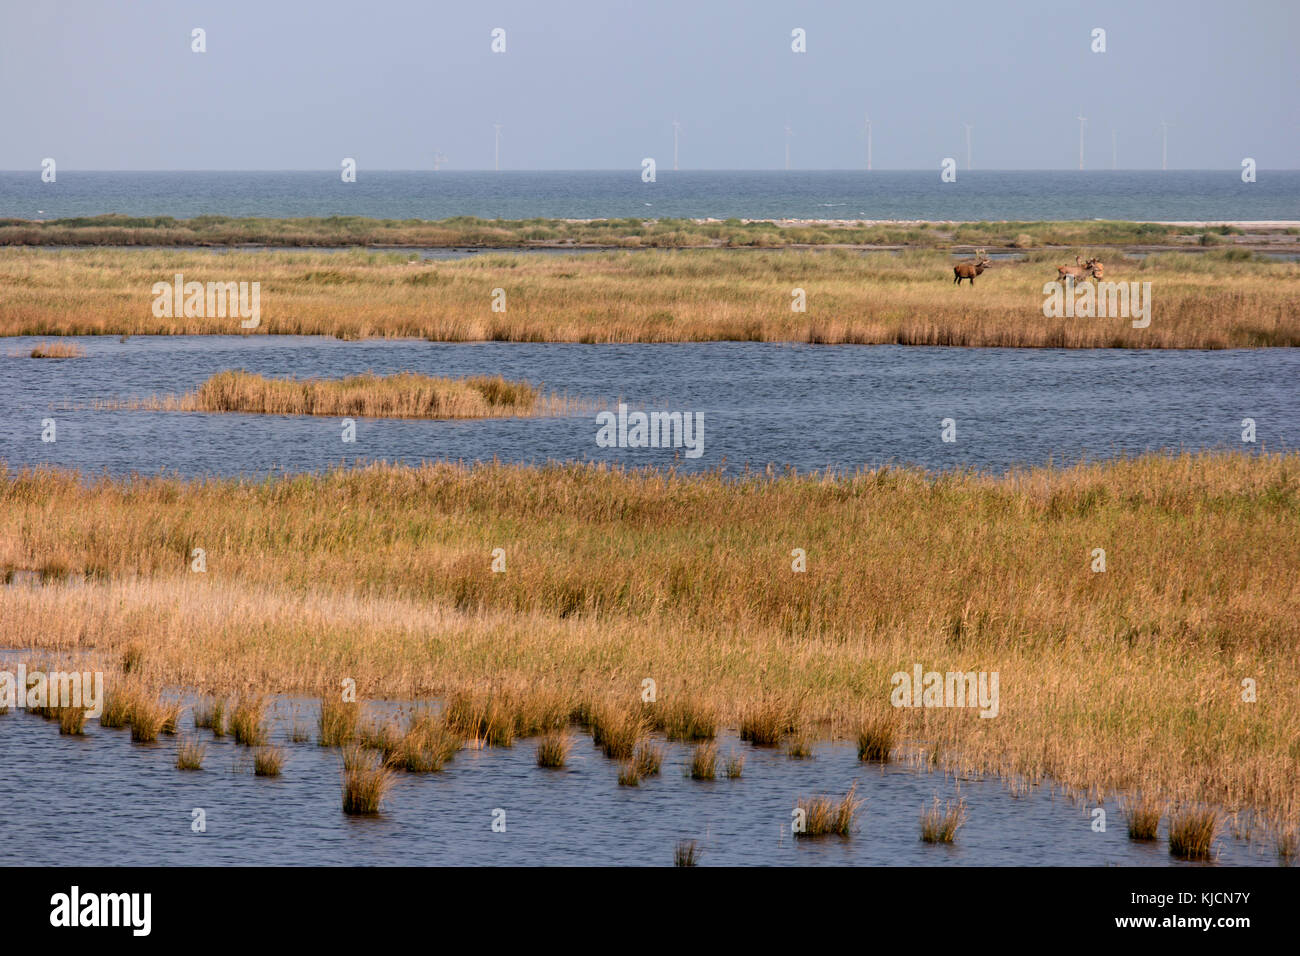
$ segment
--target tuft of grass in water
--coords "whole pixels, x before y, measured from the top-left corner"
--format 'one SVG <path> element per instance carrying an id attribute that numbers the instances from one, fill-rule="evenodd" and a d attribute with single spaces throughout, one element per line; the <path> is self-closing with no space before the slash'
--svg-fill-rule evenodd
<path id="1" fill-rule="evenodd" d="M 1160 804 L 1150 798 L 1139 798 L 1124 805 L 1127 821 L 1127 830 L 1129 838 L 1136 841 L 1153 841 L 1157 839 L 1162 810 Z"/>
<path id="2" fill-rule="evenodd" d="M 1277 834 L 1275 841 L 1275 847 L 1280 863 L 1285 866 L 1291 866 L 1300 854 L 1300 829 L 1294 828 L 1281 828 Z"/>
<path id="3" fill-rule="evenodd" d="M 83 357 L 85 353 L 84 349 L 76 343 L 52 342 L 37 344 L 29 353 L 31 359 L 63 359 Z"/>
<path id="4" fill-rule="evenodd" d="M 633 761 L 628 761 L 621 765 L 618 777 L 618 784 L 621 786 L 629 786 L 633 787 L 638 786 L 641 780 L 641 775 L 637 766 Z"/>
<path id="5" fill-rule="evenodd" d="M 174 737 L 178 731 L 178 725 L 183 709 L 183 704 L 179 701 L 163 702 L 163 717 L 159 732 Z"/>
<path id="6" fill-rule="evenodd" d="M 537 750 L 537 763 L 539 767 L 548 768 L 561 768 L 565 766 L 571 746 L 571 741 L 568 734 L 558 731 L 551 731 L 541 738 Z"/>
<path id="7" fill-rule="evenodd" d="M 936 794 L 933 804 L 921 813 L 921 839 L 928 843 L 953 843 L 957 831 L 967 818 L 967 806 L 963 797 L 954 802 L 950 801 L 941 806 Z"/>
<path id="8" fill-rule="evenodd" d="M 386 767 L 417 773 L 439 772 L 447 762 L 451 760 L 463 745 L 463 739 L 438 718 L 431 714 L 420 713 L 413 715 L 406 732 L 391 743 L 386 739 L 383 749 Z"/>
<path id="9" fill-rule="evenodd" d="M 695 840 L 682 840 L 677 843 L 674 852 L 674 867 L 693 867 L 698 865 L 701 852 Z"/>
<path id="10" fill-rule="evenodd" d="M 343 749 L 343 775 L 342 808 L 344 813 L 350 815 L 375 815 L 380 812 L 382 801 L 392 782 L 392 773 L 374 756 L 355 746 Z"/>
<path id="11" fill-rule="evenodd" d="M 261 747 L 254 753 L 254 772 L 256 776 L 273 777 L 281 775 L 284 760 L 284 752 L 278 747 Z"/>
<path id="12" fill-rule="evenodd" d="M 138 693 L 132 686 L 114 685 L 107 690 L 104 704 L 99 720 L 101 728 L 124 728 L 130 725 L 132 712 Z"/>
<path id="13" fill-rule="evenodd" d="M 226 734 L 225 715 L 226 701 L 220 697 L 196 706 L 194 710 L 194 725 L 196 729 L 211 729 L 215 737 L 222 737 Z"/>
<path id="14" fill-rule="evenodd" d="M 514 708 L 504 695 L 496 693 L 458 692 L 451 695 L 443 712 L 443 719 L 447 727 L 456 733 L 479 744 L 495 747 L 511 747 L 516 733 L 516 721 Z"/>
<path id="15" fill-rule="evenodd" d="M 420 419 L 458 419 L 525 416 L 565 410 L 567 403 L 556 396 L 547 400 L 529 384 L 485 376 L 460 379 L 438 378 L 408 372 L 383 376 L 368 373 L 340 379 L 270 378 L 242 371 L 222 371 L 205 380 L 194 393 L 109 403 L 105 406 L 167 411 L 233 412 L 263 414 Z"/>
<path id="16" fill-rule="evenodd" d="M 632 759 L 632 763 L 640 777 L 644 778 L 659 775 L 663 757 L 662 748 L 648 741 L 644 741 L 637 746 Z"/>
<path id="17" fill-rule="evenodd" d="M 691 761 L 689 765 L 689 777 L 694 780 L 714 780 L 716 775 L 716 769 L 717 747 L 713 742 L 698 743 L 692 753 Z"/>
<path id="18" fill-rule="evenodd" d="M 318 724 L 318 737 L 319 745 L 325 747 L 336 747 L 348 745 L 355 742 L 360 712 L 359 704 L 352 702 L 345 702 L 331 696 L 321 697 Z"/>
<path id="19" fill-rule="evenodd" d="M 658 703 L 652 709 L 649 720 L 650 727 L 663 733 L 666 739 L 689 742 L 712 739 L 716 736 L 719 724 L 717 710 L 710 704 L 696 698 L 686 697 Z"/>
<path id="20" fill-rule="evenodd" d="M 180 770 L 201 770 L 206 748 L 195 738 L 183 738 L 178 745 L 176 767 Z"/>
<path id="21" fill-rule="evenodd" d="M 877 717 L 863 722 L 857 732 L 857 752 L 859 761 L 885 763 L 890 762 L 896 739 L 896 723 L 887 717 Z"/>
<path id="22" fill-rule="evenodd" d="M 131 737 L 134 742 L 149 743 L 156 741 L 171 713 L 170 706 L 155 697 L 138 694 L 131 704 L 128 720 L 131 728 Z"/>
<path id="23" fill-rule="evenodd" d="M 293 743 L 308 743 L 311 739 L 311 733 L 309 728 L 299 723 L 295 722 L 289 732 L 289 740 Z"/>
<path id="24" fill-rule="evenodd" d="M 239 699 L 230 717 L 230 731 L 236 743 L 248 746 L 260 746 L 266 742 L 266 731 L 262 724 L 265 710 L 265 699 L 259 696 L 246 696 Z"/>
<path id="25" fill-rule="evenodd" d="M 61 707 L 57 709 L 61 735 L 84 735 L 85 710 L 79 707 Z"/>
<path id="26" fill-rule="evenodd" d="M 798 809 L 803 811 L 803 830 L 795 830 L 795 836 L 816 838 L 829 835 L 850 836 L 855 815 L 862 802 L 856 795 L 856 783 L 854 783 L 844 797 L 837 801 L 826 795 L 799 799 L 796 804 Z"/>
<path id="27" fill-rule="evenodd" d="M 1186 860 L 1208 860 L 1212 856 L 1214 836 L 1218 825 L 1217 815 L 1211 810 L 1195 809 L 1171 811 L 1169 823 L 1169 848 L 1171 856 Z"/>
<path id="28" fill-rule="evenodd" d="M 779 746 L 785 736 L 797 730 L 798 724 L 796 714 L 790 706 L 777 701 L 766 700 L 753 705 L 742 713 L 740 729 L 740 738 L 757 746 L 770 747 Z"/>
<path id="29" fill-rule="evenodd" d="M 608 758 L 616 760 L 628 760 L 632 758 L 637 745 L 647 732 L 647 722 L 639 711 L 628 708 L 607 706 L 598 708 L 591 715 L 591 730 L 593 742 L 600 747 Z"/>
<path id="30" fill-rule="evenodd" d="M 742 777 L 745 760 L 744 754 L 739 754 L 732 750 L 729 754 L 725 761 L 725 770 L 726 776 L 730 779 L 738 779 Z"/>
<path id="31" fill-rule="evenodd" d="M 812 745 L 808 736 L 802 732 L 790 738 L 786 750 L 787 756 L 791 759 L 809 759 L 813 756 Z"/>

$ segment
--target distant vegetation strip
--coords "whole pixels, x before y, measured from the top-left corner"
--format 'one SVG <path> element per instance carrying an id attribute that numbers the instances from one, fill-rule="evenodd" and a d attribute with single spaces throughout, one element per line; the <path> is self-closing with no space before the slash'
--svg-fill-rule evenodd
<path id="1" fill-rule="evenodd" d="M 269 378 L 243 371 L 224 371 L 212 376 L 190 394 L 101 403 L 98 407 L 180 411 L 226 412 L 347 417 L 448 419 L 525 416 L 560 410 L 565 400 L 545 397 L 528 383 L 483 376 L 459 379 L 432 377 L 408 372 L 385 376 L 370 373 L 338 379 Z"/>
<path id="2" fill-rule="evenodd" d="M 566 255 L 487 253 L 456 261 L 423 259 L 409 252 L 229 251 L 150 249 L 0 249 L 0 335 L 276 334 L 333 336 L 344 339 L 409 338 L 441 342 L 485 341 L 606 343 L 735 341 L 988 347 L 1110 348 L 1246 348 L 1300 346 L 1300 263 L 1269 260 L 1243 248 L 1158 253 L 1139 258 L 1087 246 L 1063 250 L 1030 249 L 1021 260 L 994 259 L 971 285 L 954 286 L 953 260 L 942 250 L 864 251 L 841 248 L 761 250 L 741 254 L 724 250 L 613 251 Z M 1044 315 L 1044 283 L 1057 280 L 1061 266 L 1075 266 L 1076 256 L 1104 258 L 1106 281 L 1150 284 L 1151 317 L 1148 327 L 1135 328 L 1129 318 Z M 170 289 L 179 273 L 188 283 L 259 283 L 259 323 L 250 330 L 229 312 L 208 309 L 204 301 L 156 315 L 155 285 Z"/>
<path id="3" fill-rule="evenodd" d="M 1121 221 L 1015 221 L 954 223 L 785 220 L 721 220 L 620 218 L 600 220 L 532 219 L 510 220 L 457 217 L 440 220 L 399 220 L 344 216 L 321 218 L 245 218 L 209 216 L 190 218 L 106 216 L 49 220 L 0 219 L 0 245 L 140 245 L 163 246 L 251 244 L 292 247 L 333 246 L 458 247 L 589 246 L 681 248 L 688 247 L 772 247 L 827 244 L 933 246 L 951 243 L 1020 248 L 1049 245 L 1178 244 L 1212 242 L 1244 232 L 1235 226 L 1195 227 Z"/>

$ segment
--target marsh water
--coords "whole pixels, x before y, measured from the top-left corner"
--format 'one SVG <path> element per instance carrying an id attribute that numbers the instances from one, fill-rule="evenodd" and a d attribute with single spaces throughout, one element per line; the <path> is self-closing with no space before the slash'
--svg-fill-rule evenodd
<path id="1" fill-rule="evenodd" d="M 618 785 L 618 768 L 575 729 L 571 758 L 563 770 L 536 766 L 536 740 L 517 740 L 510 749 L 463 749 L 439 773 L 398 775 L 379 818 L 350 818 L 341 811 L 341 753 L 315 743 L 315 703 L 281 698 L 269 712 L 270 741 L 287 754 L 280 778 L 255 777 L 250 749 L 193 728 L 188 710 L 180 722 L 181 735 L 195 734 L 207 746 L 202 771 L 176 770 L 177 737 L 162 736 L 156 744 L 133 744 L 128 730 L 104 729 L 88 719 L 84 737 L 60 736 L 57 724 L 16 709 L 0 717 L 0 764 L 11 769 L 0 786 L 0 864 L 147 865 L 370 865 L 671 865 L 678 840 L 695 840 L 702 851 L 701 865 L 1182 865 L 1168 854 L 1163 824 L 1159 841 L 1141 843 L 1128 840 L 1122 810 L 1112 801 L 1084 805 L 1041 787 L 1013 796 L 997 778 L 960 778 L 901 765 L 864 766 L 848 744 L 819 744 L 810 759 L 790 759 L 782 750 L 754 748 L 731 737 L 720 738 L 718 780 L 697 782 L 686 777 L 690 746 L 666 743 L 661 773 L 632 788 Z M 861 805 L 851 837 L 792 838 L 792 812 L 798 799 L 824 794 L 839 799 L 856 782 Z M 921 842 L 919 814 L 935 799 L 965 799 L 969 817 L 950 846 Z M 1218 864 L 1276 865 L 1269 842 L 1224 832 L 1216 841 Z M 746 758 L 740 779 L 727 779 L 720 759 L 734 751 Z M 294 727 L 310 729 L 311 741 L 289 742 Z M 1104 833 L 1094 829 L 1096 807 L 1106 810 Z M 505 832 L 493 831 L 494 811 L 504 810 Z M 194 831 L 195 809 L 203 810 L 204 832 Z"/>
<path id="2" fill-rule="evenodd" d="M 599 460 L 689 470 L 724 467 L 730 475 L 751 468 L 848 469 L 903 462 L 937 469 L 971 467 L 999 472 L 1017 465 L 1105 458 L 1159 449 L 1283 449 L 1300 447 L 1300 354 L 1293 350 L 1182 351 L 981 349 L 788 345 L 752 343 L 594 345 L 495 343 L 454 344 L 382 340 L 343 342 L 323 337 L 255 336 L 79 337 L 86 356 L 66 361 L 23 358 L 40 339 L 8 339 L 0 364 L 0 459 L 12 466 L 48 464 L 114 474 L 250 475 L 318 469 L 355 461 L 492 460 L 527 462 Z M 557 417 L 447 421 L 361 419 L 354 443 L 345 443 L 339 418 L 94 410 L 94 402 L 189 392 L 213 373 L 232 367 L 273 376 L 325 376 L 412 371 L 433 375 L 504 375 L 583 400 L 580 411 Z M 596 412 L 622 403 L 632 410 L 702 413 L 703 454 L 687 458 L 687 448 L 599 448 Z M 1256 421 L 1257 443 L 1241 442 L 1245 417 Z M 955 442 L 941 440 L 941 421 L 955 422 Z M 54 442 L 42 441 L 47 418 L 55 420 Z"/>
<path id="3" fill-rule="evenodd" d="M 1297 351 L 1065 351 L 712 343 L 680 345 L 457 344 L 268 336 L 79 338 L 86 356 L 68 361 L 22 358 L 39 339 L 9 339 L 0 362 L 0 459 L 11 467 L 51 463 L 97 474 L 258 475 L 323 468 L 359 459 L 552 461 L 596 459 L 685 469 L 784 466 L 849 469 L 891 462 L 991 470 L 1177 448 L 1280 449 L 1300 446 Z M 314 703 L 280 700 L 272 731 L 289 756 L 282 778 L 255 778 L 247 749 L 199 731 L 208 748 L 202 772 L 175 769 L 175 737 L 145 746 L 89 720 L 85 737 L 60 736 L 57 725 L 18 710 L 0 716 L 0 764 L 11 769 L 0 782 L 0 863 L 170 864 L 670 864 L 677 840 L 698 840 L 705 864 L 1171 865 L 1166 842 L 1129 842 L 1118 806 L 1108 801 L 1106 832 L 1094 831 L 1092 809 L 1042 787 L 1016 796 L 997 778 L 959 780 L 910 765 L 865 766 L 849 744 L 818 743 L 810 761 L 722 738 L 719 751 L 745 753 L 744 776 L 704 783 L 683 778 L 689 748 L 667 743 L 663 772 L 634 789 L 617 785 L 618 767 L 578 734 L 570 767 L 555 772 L 536 767 L 533 740 L 509 748 L 462 751 L 440 774 L 400 775 L 378 819 L 353 819 L 341 813 L 339 753 L 286 739 L 294 724 L 315 727 Z M 227 367 L 273 375 L 322 376 L 409 370 L 438 375 L 502 374 L 595 403 L 704 414 L 704 454 L 687 459 L 684 450 L 599 448 L 594 410 L 545 418 L 456 421 L 360 420 L 355 444 L 343 444 L 338 418 L 93 410 L 94 402 L 187 391 Z M 852 838 L 791 839 L 791 812 L 798 797 L 844 794 L 855 781 L 865 803 Z M 967 800 L 970 818 L 951 847 L 919 841 L 919 812 L 935 798 Z M 1273 847 L 1223 832 L 1217 841 L 1219 863 L 1274 865 Z M 1258 444 L 1241 443 L 1241 421 L 1257 422 Z M 943 418 L 956 420 L 956 442 L 941 441 Z M 191 831 L 193 809 L 206 812 L 206 833 Z M 494 809 L 506 810 L 506 833 L 492 831 Z M 56 421 L 56 441 L 41 441 L 46 418 Z M 18 574 L 7 587 L 43 586 Z"/>

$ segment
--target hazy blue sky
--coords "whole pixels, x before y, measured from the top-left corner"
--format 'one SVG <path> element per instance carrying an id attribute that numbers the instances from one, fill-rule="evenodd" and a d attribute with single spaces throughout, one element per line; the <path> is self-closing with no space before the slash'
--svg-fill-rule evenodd
<path id="1" fill-rule="evenodd" d="M 342 157 L 355 157 L 361 169 L 430 169 L 435 148 L 446 154 L 449 170 L 493 167 L 493 123 L 503 123 L 501 165 L 506 169 L 637 168 L 645 155 L 671 169 L 673 117 L 682 123 L 680 155 L 683 169 L 758 169 L 784 166 L 784 126 L 792 126 L 792 168 L 855 168 L 865 163 L 864 113 L 873 118 L 874 168 L 935 168 L 946 155 L 965 165 L 964 122 L 972 122 L 975 169 L 1076 168 L 1080 110 L 1087 118 L 1086 167 L 1110 168 L 1112 130 L 1116 130 L 1120 168 L 1160 168 L 1160 119 L 1169 120 L 1169 168 L 1236 168 L 1249 155 L 1263 168 L 1297 168 L 1300 147 L 1300 3 L 1295 0 L 1063 3 L 1050 0 L 782 2 L 767 0 L 617 2 L 517 2 L 198 0 L 0 0 L 0 169 L 34 169 L 53 156 L 61 169 L 337 169 Z M 191 28 L 207 30 L 207 53 L 190 52 Z M 1106 29 L 1107 52 L 1090 52 L 1092 28 Z M 807 31 L 807 53 L 791 52 L 791 29 Z M 489 50 L 494 26 L 506 29 L 506 53 Z"/>

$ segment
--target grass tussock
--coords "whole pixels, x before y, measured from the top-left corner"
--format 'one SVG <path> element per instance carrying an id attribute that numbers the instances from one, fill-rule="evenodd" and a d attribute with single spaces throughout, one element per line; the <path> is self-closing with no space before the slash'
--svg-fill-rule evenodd
<path id="1" fill-rule="evenodd" d="M 592 714 L 590 727 L 594 744 L 602 749 L 606 757 L 615 760 L 631 760 L 638 744 L 648 732 L 648 723 L 643 713 L 637 708 L 610 706 L 598 707 Z"/>
<path id="2" fill-rule="evenodd" d="M 545 768 L 561 768 L 565 766 L 572 746 L 570 737 L 566 733 L 559 731 L 551 731 L 542 737 L 538 744 L 536 757 L 538 766 Z"/>
<path id="3" fill-rule="evenodd" d="M 463 738 L 447 726 L 443 720 L 429 713 L 418 713 L 413 715 L 406 730 L 391 745 L 383 748 L 386 767 L 414 773 L 427 773 L 440 771 L 464 745 Z"/>
<path id="4" fill-rule="evenodd" d="M 340 379 L 270 378 L 242 371 L 222 371 L 205 380 L 193 393 L 120 402 L 100 403 L 98 407 L 121 407 L 169 411 L 236 412 L 260 414 L 387 418 L 456 419 L 525 416 L 562 411 L 568 405 L 561 398 L 545 398 L 530 384 L 485 376 L 455 379 L 405 373 L 382 376 L 369 373 Z"/>
<path id="5" fill-rule="evenodd" d="M 1212 810 L 1195 808 L 1171 811 L 1169 822 L 1169 849 L 1172 856 L 1185 860 L 1201 861 L 1211 859 L 1215 834 L 1218 826 L 1218 815 Z"/>
<path id="6" fill-rule="evenodd" d="M 708 781 L 715 780 L 716 774 L 717 746 L 711 742 L 696 744 L 693 750 L 688 768 L 688 775 L 692 780 Z"/>
<path id="7" fill-rule="evenodd" d="M 84 357 L 85 351 L 80 345 L 74 342 L 47 342 L 39 344 L 30 350 L 29 357 L 35 359 L 63 359 Z"/>
<path id="8" fill-rule="evenodd" d="M 59 727 L 61 735 L 83 735 L 86 716 L 84 708 L 78 707 L 59 707 L 58 712 Z"/>
<path id="9" fill-rule="evenodd" d="M 897 730 L 896 721 L 886 716 L 877 716 L 864 721 L 857 731 L 857 754 L 860 762 L 886 763 L 890 761 L 896 744 Z"/>
<path id="10" fill-rule="evenodd" d="M 285 756 L 282 749 L 275 747 L 262 747 L 254 752 L 254 772 L 256 776 L 267 777 L 276 777 L 281 775 Z"/>
<path id="11" fill-rule="evenodd" d="M 1150 798 L 1138 798 L 1124 806 L 1127 819 L 1127 830 L 1129 838 L 1136 841 L 1153 841 L 1157 839 L 1159 826 L 1163 812 L 1161 804 Z"/>
<path id="12" fill-rule="evenodd" d="M 799 720 L 796 710 L 788 703 L 771 700 L 765 700 L 751 706 L 743 712 L 740 725 L 740 738 L 757 746 L 770 747 L 779 746 L 786 736 L 797 731 L 799 727 Z"/>
<path id="13" fill-rule="evenodd" d="M 344 701 L 331 696 L 325 696 L 320 699 L 320 710 L 318 720 L 318 742 L 321 747 L 341 747 L 352 743 L 356 739 L 360 712 L 358 703 Z"/>
<path id="14" fill-rule="evenodd" d="M 343 755 L 343 766 L 342 810 L 347 815 L 376 815 L 380 813 L 382 802 L 392 782 L 392 774 L 378 758 L 357 748 L 345 748 Z"/>
<path id="15" fill-rule="evenodd" d="M 863 801 L 856 797 L 856 782 L 842 799 L 836 800 L 826 795 L 799 799 L 796 806 L 802 813 L 802 828 L 796 828 L 794 832 L 797 837 L 808 837 L 815 838 L 830 835 L 845 837 L 851 836 L 855 816 Z"/>
<path id="16" fill-rule="evenodd" d="M 264 745 L 266 741 L 266 732 L 263 722 L 266 703 L 265 698 L 258 696 L 244 696 L 238 700 L 230 716 L 229 727 L 235 743 L 252 747 Z"/>
<path id="17" fill-rule="evenodd" d="M 137 695 L 131 703 L 128 720 L 131 730 L 131 738 L 135 743 L 151 743 L 156 741 L 173 712 L 171 705 L 154 696 L 142 693 Z"/>
<path id="18" fill-rule="evenodd" d="M 745 761 L 744 755 L 738 753 L 733 750 L 729 754 L 725 761 L 725 773 L 728 779 L 737 779 L 742 778 Z"/>
<path id="19" fill-rule="evenodd" d="M 206 751 L 206 747 L 195 738 L 185 738 L 180 741 L 177 751 L 176 768 L 180 770 L 189 770 L 194 771 L 201 770 Z"/>
<path id="20" fill-rule="evenodd" d="M 660 773 L 663 757 L 663 749 L 648 741 L 643 741 L 636 747 L 632 759 L 632 763 L 641 778 L 656 776 Z"/>
<path id="21" fill-rule="evenodd" d="M 651 729 L 661 732 L 667 739 L 688 742 L 713 739 L 717 735 L 719 724 L 718 712 L 709 702 L 693 697 L 679 697 L 667 702 L 657 702 L 650 710 L 649 722 Z"/>
<path id="22" fill-rule="evenodd" d="M 378 337 L 455 341 L 581 342 L 586 343 L 736 341 L 989 347 L 1104 348 L 1239 348 L 1300 346 L 1300 263 L 1259 259 L 1246 250 L 1175 251 L 1128 259 L 1113 251 L 1077 247 L 1031 251 L 1024 261 L 997 260 L 973 288 L 953 286 L 953 256 L 949 249 L 862 252 L 839 249 L 732 252 L 720 250 L 615 252 L 565 256 L 490 255 L 459 261 L 422 261 L 403 254 L 233 251 L 217 257 L 202 251 L 94 249 L 65 251 L 0 249 L 0 335 L 228 334 L 241 331 L 234 317 L 153 317 L 151 288 L 179 272 L 196 281 L 258 280 L 265 306 L 256 334 L 329 335 L 347 339 Z M 1129 318 L 1044 317 L 1043 283 L 1056 280 L 1058 264 L 1073 264 L 1075 255 L 1104 255 L 1106 282 L 1152 282 L 1152 322 L 1134 329 Z M 807 312 L 792 312 L 789 291 L 796 286 L 810 290 Z M 492 312 L 493 289 L 509 294 L 509 312 Z"/>
<path id="23" fill-rule="evenodd" d="M 923 810 L 921 817 L 921 839 L 928 843 L 953 843 L 957 830 L 966 822 L 968 814 L 967 806 L 963 798 L 940 805 L 937 795 L 932 805 Z"/>
<path id="24" fill-rule="evenodd" d="M 642 777 L 638 767 L 634 761 L 628 761 L 620 766 L 618 777 L 619 786 L 635 787 L 640 785 Z"/>
<path id="25" fill-rule="evenodd" d="M 697 842 L 693 840 L 682 840 L 677 843 L 674 852 L 674 867 L 696 867 L 702 854 Z"/>
<path id="26" fill-rule="evenodd" d="M 194 709 L 194 725 L 196 729 L 208 729 L 212 731 L 215 737 L 223 737 L 226 732 L 226 717 L 225 713 L 226 701 L 222 698 L 216 698 L 197 705 Z"/>
<path id="27" fill-rule="evenodd" d="M 101 728 L 124 729 L 130 725 L 132 711 L 138 692 L 130 685 L 115 684 L 107 689 L 103 708 L 99 720 Z"/>

